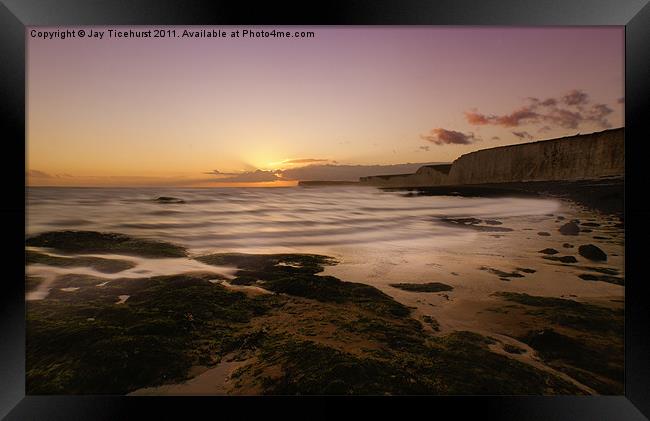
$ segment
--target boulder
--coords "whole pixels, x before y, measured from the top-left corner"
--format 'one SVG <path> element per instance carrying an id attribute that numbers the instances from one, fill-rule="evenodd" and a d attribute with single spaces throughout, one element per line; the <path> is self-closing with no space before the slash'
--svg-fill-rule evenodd
<path id="1" fill-rule="evenodd" d="M 576 222 L 571 221 L 563 225 L 559 228 L 560 233 L 564 235 L 577 235 L 580 231 L 580 229 Z"/>
<path id="2" fill-rule="evenodd" d="M 590 260 L 595 261 L 607 261 L 607 254 L 603 250 L 596 246 L 592 244 L 588 244 L 586 245 L 581 245 L 578 250 L 579 254 L 584 257 Z"/>

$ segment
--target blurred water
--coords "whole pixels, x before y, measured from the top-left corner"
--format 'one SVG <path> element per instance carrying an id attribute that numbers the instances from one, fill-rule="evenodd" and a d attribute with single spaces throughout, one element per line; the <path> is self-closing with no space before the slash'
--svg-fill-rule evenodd
<path id="1" fill-rule="evenodd" d="M 27 196 L 27 235 L 63 229 L 110 231 L 171 241 L 185 246 L 195 253 L 210 250 L 248 250 L 281 247 L 297 248 L 370 243 L 461 235 L 462 231 L 435 222 L 437 217 L 496 217 L 545 214 L 554 211 L 558 205 L 552 200 L 522 198 L 468 198 L 448 196 L 404 197 L 403 193 L 360 187 L 330 187 L 316 188 L 291 187 L 287 188 L 212 188 L 208 189 L 114 188 L 29 188 Z M 185 204 L 165 204 L 154 201 L 159 195 L 184 199 Z"/>

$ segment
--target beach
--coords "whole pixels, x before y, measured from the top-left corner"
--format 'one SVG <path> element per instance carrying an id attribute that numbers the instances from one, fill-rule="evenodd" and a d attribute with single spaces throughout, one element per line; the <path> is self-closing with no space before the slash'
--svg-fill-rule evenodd
<path id="1" fill-rule="evenodd" d="M 245 394 L 412 394 L 621 394 L 623 385 L 624 230 L 620 214 L 565 197 L 537 195 L 438 195 L 351 186 L 262 189 L 29 189 L 27 223 L 28 339 L 37 344 L 55 331 L 72 341 L 65 358 L 55 355 L 57 348 L 28 350 L 28 389 L 35 393 Z M 100 372 L 120 371 L 135 361 L 148 367 L 138 379 L 125 379 L 102 385 L 78 377 L 81 367 L 93 367 Z M 76 340 L 89 351 L 76 354 L 74 341 L 80 324 L 90 337 Z M 117 347 L 113 357 L 96 358 L 103 346 Z M 53 367 L 65 367 L 66 377 L 51 375 Z M 117 350 L 138 355 L 124 361 Z"/>

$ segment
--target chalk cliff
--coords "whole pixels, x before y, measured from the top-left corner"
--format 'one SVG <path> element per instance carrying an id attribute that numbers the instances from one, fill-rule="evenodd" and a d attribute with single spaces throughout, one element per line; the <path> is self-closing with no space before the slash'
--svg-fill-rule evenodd
<path id="1" fill-rule="evenodd" d="M 429 165 L 420 167 L 414 174 L 382 175 L 376 176 L 360 177 L 360 184 L 382 187 L 401 187 L 405 186 L 414 187 L 446 184 L 452 164 L 438 164 L 436 165 Z"/>
<path id="2" fill-rule="evenodd" d="M 462 155 L 451 164 L 426 166 L 422 167 L 414 174 L 364 177 L 360 178 L 361 184 L 383 187 L 412 187 L 496 183 L 539 181 L 595 179 L 605 177 L 624 177 L 624 128 L 619 128 L 594 133 L 499 147 L 481 150 Z"/>

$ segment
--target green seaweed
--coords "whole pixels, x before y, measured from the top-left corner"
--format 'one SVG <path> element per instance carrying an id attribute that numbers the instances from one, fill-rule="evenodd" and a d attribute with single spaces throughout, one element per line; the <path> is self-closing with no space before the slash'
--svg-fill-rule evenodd
<path id="1" fill-rule="evenodd" d="M 437 320 L 431 316 L 425 315 L 423 317 L 424 322 L 428 324 L 433 330 L 437 332 L 440 331 L 440 326 Z"/>
<path id="2" fill-rule="evenodd" d="M 251 318 L 268 310 L 268 305 L 238 292 L 231 292 L 202 278 L 184 275 L 140 279 L 114 280 L 103 287 L 86 286 L 74 293 L 52 292 L 46 300 L 29 302 L 27 308 L 27 390 L 29 394 L 80 394 L 126 393 L 135 389 L 184 379 L 190 366 L 199 363 L 199 356 L 219 354 L 222 339 Z M 125 304 L 116 305 L 117 295 L 131 295 Z M 96 278 L 92 282 L 102 281 Z"/>
<path id="3" fill-rule="evenodd" d="M 223 265 L 237 266 L 236 278 L 231 283 L 238 285 L 250 285 L 256 282 L 262 282 L 263 288 L 273 292 L 314 299 L 318 301 L 341 303 L 351 302 L 363 307 L 372 308 L 378 312 L 382 312 L 402 317 L 408 316 L 411 312 L 407 307 L 395 301 L 389 296 L 375 288 L 365 284 L 342 281 L 332 276 L 324 276 L 314 275 L 323 271 L 323 265 L 330 265 L 335 264 L 335 260 L 326 256 L 305 254 L 276 254 L 260 255 L 229 253 L 196 257 L 196 259 L 204 263 L 218 266 Z"/>
<path id="4" fill-rule="evenodd" d="M 210 282 L 215 275 L 207 272 L 133 279 L 105 279 L 83 275 L 68 275 L 55 279 L 49 296 L 44 300 L 27 302 L 27 394 L 114 394 L 127 393 L 140 388 L 184 381 L 193 365 L 213 365 L 232 352 L 239 359 L 255 358 L 234 373 L 232 379 L 235 390 L 256 381 L 264 394 L 575 394 L 582 392 L 569 382 L 526 364 L 492 352 L 488 346 L 495 343 L 493 339 L 471 332 L 456 332 L 443 336 L 429 335 L 420 322 L 410 317 L 410 309 L 373 287 L 319 275 L 325 264 L 334 264 L 327 256 L 287 254 L 279 255 L 220 254 L 198 258 L 211 264 L 238 266 L 237 278 L 243 282 L 262 281 L 264 288 L 279 293 L 249 296 Z M 75 292 L 60 291 L 63 285 L 79 287 Z M 129 295 L 127 302 L 117 304 L 118 295 Z M 350 348 L 348 338 L 363 345 Z M 279 315 L 283 323 L 273 323 Z"/>
<path id="5" fill-rule="evenodd" d="M 372 395 L 433 394 L 521 394 L 580 393 L 575 387 L 567 382 L 525 364 L 491 352 L 486 346 L 493 341 L 472 332 L 456 332 L 436 340 L 430 345 L 420 345 L 415 348 L 404 347 L 399 354 L 389 354 L 384 358 L 376 357 L 360 358 L 348 353 L 309 341 L 281 340 L 269 341 L 261 354 L 262 361 L 267 364 L 281 365 L 283 374 L 275 378 L 265 378 L 263 385 L 265 394 L 355 394 Z"/>
<path id="6" fill-rule="evenodd" d="M 503 292 L 495 294 L 507 300 L 533 307 L 527 314 L 543 317 L 553 325 L 541 330 L 529 331 L 519 339 L 536 350 L 542 359 L 555 368 L 566 373 L 603 394 L 621 394 L 623 389 L 623 327 L 624 315 L 622 309 L 613 309 L 560 298 L 532 296 L 525 294 Z"/>
<path id="7" fill-rule="evenodd" d="M 573 300 L 551 297 L 532 296 L 527 294 L 508 292 L 499 292 L 494 294 L 501 297 L 506 300 L 515 302 L 537 308 L 534 310 L 529 310 L 528 314 L 538 315 L 542 316 L 553 323 L 572 328 L 598 332 L 622 332 L 621 318 L 623 317 L 623 309 L 614 309 L 583 303 Z"/>

